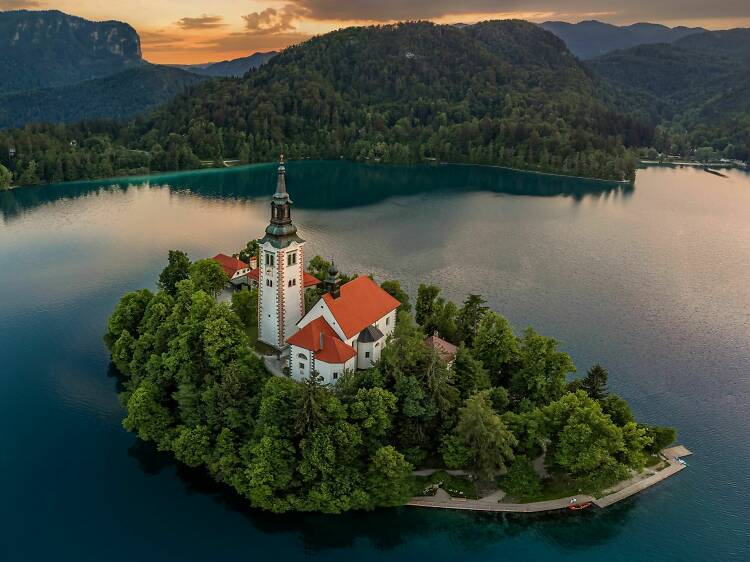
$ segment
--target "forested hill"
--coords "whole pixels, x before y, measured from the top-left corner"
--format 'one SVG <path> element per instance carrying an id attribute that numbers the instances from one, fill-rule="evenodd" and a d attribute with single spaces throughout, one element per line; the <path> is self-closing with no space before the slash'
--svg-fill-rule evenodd
<path id="1" fill-rule="evenodd" d="M 750 157 L 750 51 L 750 29 L 736 29 L 724 31 L 707 32 L 686 37 L 672 44 L 644 45 L 611 53 L 588 62 L 592 71 L 605 79 L 613 86 L 625 92 L 632 100 L 664 123 L 657 136 L 655 146 L 662 152 L 681 153 L 691 148 L 713 148 L 719 155 L 746 160 Z"/>
<path id="2" fill-rule="evenodd" d="M 23 126 L 27 123 L 63 123 L 91 119 L 117 119 L 130 118 L 146 110 L 152 109 L 170 100 L 177 94 L 207 78 L 180 69 L 157 65 L 146 64 L 108 76 L 69 85 L 11 93 L 0 96 L 0 128 Z"/>
<path id="3" fill-rule="evenodd" d="M 531 23 L 520 21 L 492 21 L 464 27 L 431 24 L 426 22 L 342 29 L 289 48 L 243 78 L 209 81 L 178 97 L 148 117 L 126 125 L 81 125 L 65 129 L 40 127 L 0 134 L 0 164 L 12 165 L 17 183 L 44 180 L 147 170 L 184 169 L 199 166 L 201 160 L 219 161 L 221 157 L 252 161 L 275 160 L 282 146 L 290 158 L 347 159 L 372 162 L 409 163 L 432 160 L 494 164 L 549 172 L 618 180 L 633 179 L 636 159 L 628 147 L 649 145 L 653 130 L 597 101 L 603 88 L 556 36 Z M 14 161 L 3 160 L 3 145 L 22 147 Z M 93 135 L 98 152 L 81 152 Z M 65 152 L 61 170 L 55 150 Z M 25 171 L 33 160 L 37 165 L 32 174 Z M 71 138 L 76 139 L 78 148 L 69 148 Z"/>
<path id="4" fill-rule="evenodd" d="M 648 142 L 649 131 L 595 101 L 596 84 L 559 38 L 530 23 L 519 21 L 494 21 L 463 27 L 416 23 L 346 29 L 321 36 L 288 49 L 240 81 L 217 81 L 203 85 L 194 95 L 180 97 L 157 112 L 148 124 L 163 140 L 168 133 L 184 134 L 201 127 L 206 131 L 191 146 L 200 158 L 246 154 L 253 160 L 274 159 L 282 142 L 291 157 L 336 158 L 390 162 L 413 162 L 429 159 L 500 164 L 562 173 L 615 179 L 632 178 L 633 163 L 623 146 Z"/>
<path id="5" fill-rule="evenodd" d="M 561 38 L 575 55 L 583 59 L 588 59 L 603 55 L 615 50 L 624 49 L 644 44 L 671 43 L 687 36 L 706 31 L 702 28 L 690 28 L 682 26 L 671 28 L 663 25 L 651 23 L 639 23 L 623 26 L 619 26 L 594 20 L 578 22 L 574 24 L 560 21 L 552 21 L 544 22 L 541 26 Z"/>
<path id="6" fill-rule="evenodd" d="M 0 11 L 0 71 L 2 75 L 0 82 L 0 93 L 37 88 L 59 86 L 107 76 L 126 69 L 143 64 L 139 36 L 130 25 L 118 21 L 96 22 L 65 14 L 56 10 L 46 11 Z"/>

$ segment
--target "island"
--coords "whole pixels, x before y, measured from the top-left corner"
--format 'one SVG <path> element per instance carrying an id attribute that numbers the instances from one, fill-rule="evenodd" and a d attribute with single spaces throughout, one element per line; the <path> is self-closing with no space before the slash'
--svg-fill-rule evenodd
<path id="1" fill-rule="evenodd" d="M 293 224 L 283 156 L 271 205 L 271 219 L 262 238 L 253 240 L 234 256 L 219 255 L 193 263 L 183 251 L 171 251 L 155 292 L 145 288 L 122 296 L 109 320 L 105 341 L 121 380 L 120 397 L 127 413 L 122 426 L 191 467 L 203 467 L 216 480 L 232 488 L 253 507 L 274 512 L 303 511 L 330 513 L 404 505 L 502 511 L 532 511 L 608 505 L 680 470 L 686 450 L 661 451 L 676 439 L 675 430 L 637 422 L 625 400 L 608 391 L 608 371 L 597 363 L 580 379 L 569 355 L 558 349 L 558 342 L 529 328 L 519 333 L 478 294 L 468 295 L 460 306 L 441 296 L 439 286 L 420 284 L 414 304 L 398 281 L 344 274 L 320 256 L 304 261 L 305 242 Z"/>

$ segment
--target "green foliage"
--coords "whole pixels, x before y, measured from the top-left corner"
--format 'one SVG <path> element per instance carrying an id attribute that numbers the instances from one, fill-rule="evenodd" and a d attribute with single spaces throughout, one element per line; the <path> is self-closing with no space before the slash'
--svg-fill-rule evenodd
<path id="1" fill-rule="evenodd" d="M 471 353 L 465 346 L 461 345 L 456 354 L 452 368 L 455 375 L 456 385 L 460 392 L 461 398 L 465 399 L 479 391 L 489 389 L 491 385 L 489 377 L 481 362 L 474 358 Z"/>
<path id="2" fill-rule="evenodd" d="M 381 288 L 398 300 L 401 304 L 398 309 L 399 312 L 411 312 L 411 306 L 409 300 L 409 296 L 401 286 L 400 282 L 396 280 L 386 280 L 381 284 Z"/>
<path id="3" fill-rule="evenodd" d="M 484 391 L 475 394 L 466 400 L 466 404 L 460 411 L 459 420 L 454 433 L 470 451 L 471 465 L 480 477 L 489 480 L 506 472 L 508 462 L 514 459 L 513 449 L 518 443 L 516 438 L 506 427 L 499 416 L 493 411 L 488 392 Z"/>
<path id="4" fill-rule="evenodd" d="M 583 391 L 564 395 L 566 373 L 573 368 L 568 356 L 556 350 L 556 342 L 530 331 L 515 343 L 506 322 L 489 312 L 478 323 L 473 347 L 460 345 L 452 370 L 424 341 L 426 336 L 407 311 L 402 311 L 378 363 L 370 370 L 346 373 L 335 386 L 324 385 L 317 373 L 302 382 L 268 375 L 259 359 L 249 350 L 248 328 L 257 318 L 257 290 L 234 293 L 232 307 L 218 303 L 211 295 L 227 281 L 222 269 L 210 259 L 189 266 L 189 278 L 183 279 L 185 258 L 173 252 L 157 293 L 143 290 L 125 294 L 111 315 L 105 340 L 123 377 L 121 399 L 128 411 L 122 426 L 193 467 L 205 467 L 215 479 L 229 485 L 254 507 L 275 512 L 308 511 L 331 513 L 403 504 L 414 491 L 413 466 L 443 461 L 447 467 L 471 469 L 481 479 L 489 481 L 511 469 L 508 479 L 512 488 L 533 495 L 538 492 L 538 481 L 529 471 L 528 461 L 515 455 L 537 456 L 546 449 L 550 468 L 563 479 L 594 488 L 606 486 L 632 468 L 640 468 L 655 445 L 675 437 L 672 431 L 635 424 L 625 404 L 613 394 L 596 402 Z M 497 368 L 511 376 L 515 393 L 523 382 L 523 399 L 492 382 L 476 353 L 491 355 L 493 349 L 504 355 Z M 432 315 L 449 305 L 434 290 L 428 299 L 424 289 L 418 308 Z M 465 484 L 447 485 L 457 495 Z"/>
<path id="5" fill-rule="evenodd" d="M 217 262 L 212 259 L 204 259 L 196 262 L 191 265 L 189 270 L 190 278 L 193 282 L 197 290 L 201 290 L 215 298 L 227 284 L 229 280 L 223 269 Z"/>
<path id="6" fill-rule="evenodd" d="M 435 301 L 440 293 L 440 289 L 434 285 L 419 284 L 417 299 L 415 309 L 416 321 L 420 326 L 424 326 L 425 324 L 434 314 Z"/>
<path id="7" fill-rule="evenodd" d="M 459 341 L 466 343 L 468 346 L 472 345 L 480 323 L 489 308 L 484 306 L 486 302 L 484 298 L 479 295 L 473 294 L 467 297 L 458 313 L 457 322 L 457 337 Z"/>
<path id="8" fill-rule="evenodd" d="M 0 190 L 8 189 L 11 185 L 12 177 L 12 173 L 4 166 L 0 163 Z"/>
<path id="9" fill-rule="evenodd" d="M 512 374 L 510 391 L 515 402 L 536 406 L 546 404 L 556 400 L 565 392 L 567 374 L 576 371 L 569 355 L 563 352 L 557 351 L 558 342 L 554 339 L 539 335 L 532 328 L 528 328 L 519 342 L 519 369 Z"/>
<path id="10" fill-rule="evenodd" d="M 502 485 L 503 490 L 508 494 L 513 497 L 535 496 L 541 492 L 541 481 L 532 464 L 528 457 L 522 455 L 514 457 L 516 458 L 510 467 L 506 476 L 503 480 Z"/>
<path id="11" fill-rule="evenodd" d="M 646 426 L 647 435 L 651 438 L 651 442 L 645 449 L 651 454 L 655 454 L 667 447 L 675 441 L 677 437 L 677 435 L 675 428 L 654 426 Z"/>
<path id="12" fill-rule="evenodd" d="M 581 382 L 581 389 L 585 391 L 590 397 L 596 400 L 601 400 L 607 396 L 607 390 L 608 374 L 607 370 L 598 363 L 591 367 Z"/>
<path id="13" fill-rule="evenodd" d="M 520 359 L 520 351 L 518 342 L 508 321 L 503 317 L 491 311 L 484 315 L 478 325 L 473 343 L 473 353 L 481 361 L 488 372 L 493 384 L 499 386 L 509 386 L 511 374 L 516 367 Z"/>
<path id="14" fill-rule="evenodd" d="M 189 278 L 191 263 L 186 253 L 178 250 L 170 250 L 168 257 L 168 264 L 159 276 L 159 288 L 172 295 L 176 294 L 176 286 L 178 282 Z"/>
<path id="15" fill-rule="evenodd" d="M 245 245 L 247 246 L 238 253 L 238 259 L 250 265 L 253 258 L 258 258 L 260 246 L 258 240 L 251 240 Z"/>

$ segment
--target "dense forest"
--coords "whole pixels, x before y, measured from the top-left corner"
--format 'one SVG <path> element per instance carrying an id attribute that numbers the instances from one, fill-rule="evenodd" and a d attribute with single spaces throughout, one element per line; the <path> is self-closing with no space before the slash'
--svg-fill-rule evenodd
<path id="1" fill-rule="evenodd" d="M 333 513 L 401 504 L 421 490 L 411 471 L 418 466 L 468 469 L 481 486 L 501 486 L 518 499 L 539 497 L 551 480 L 559 494 L 601 490 L 652 463 L 652 455 L 676 438 L 673 430 L 636 423 L 626 402 L 607 390 L 607 371 L 597 364 L 581 379 L 567 381 L 575 369 L 570 357 L 557 349 L 558 342 L 528 329 L 518 336 L 503 317 L 489 310 L 480 296 L 471 294 L 460 307 L 442 298 L 438 287 L 421 285 L 414 307 L 397 281 L 387 281 L 381 286 L 401 302 L 395 333 L 390 337 L 377 364 L 369 370 L 345 373 L 335 385 L 322 385 L 317 375 L 300 382 L 285 377 L 269 375 L 251 349 L 248 331 L 257 320 L 257 294 L 246 289 L 235 294 L 232 305 L 218 304 L 214 298 L 227 282 L 222 268 L 211 259 L 192 263 L 183 252 L 171 251 L 156 294 L 145 289 L 124 295 L 110 318 L 105 339 L 120 375 L 121 399 L 127 410 L 124 427 L 190 466 L 205 468 L 215 479 L 228 485 L 255 507 L 276 512 L 295 510 Z M 425 342 L 425 334 L 436 331 L 460 347 L 451 367 Z M 550 477 L 541 481 L 530 461 L 543 454 Z M 317 257 L 310 263 L 320 275 L 328 264 Z"/>
<path id="2" fill-rule="evenodd" d="M 658 125 L 652 145 L 660 153 L 687 155 L 701 149 L 706 159 L 722 157 L 744 160 L 750 159 L 750 83 L 748 79 L 748 61 L 750 57 L 750 28 L 694 34 L 670 44 L 642 45 L 630 49 L 614 52 L 588 62 L 592 71 L 606 79 L 611 85 L 621 91 L 629 106 L 638 108 Z"/>
<path id="3" fill-rule="evenodd" d="M 520 21 L 493 21 L 463 27 L 417 23 L 343 29 L 289 48 L 242 79 L 217 79 L 194 88 L 148 116 L 123 125 L 85 124 L 62 128 L 35 126 L 0 133 L 0 162 L 13 172 L 19 185 L 37 178 L 45 183 L 61 178 L 60 170 L 45 163 L 53 160 L 77 162 L 62 178 L 99 177 L 110 171 L 127 173 L 131 165 L 155 170 L 195 168 L 200 160 L 220 163 L 222 158 L 236 158 L 243 162 L 275 160 L 281 146 L 291 158 L 333 158 L 392 163 L 408 163 L 432 160 L 494 164 L 573 175 L 620 180 L 633 178 L 636 162 L 632 148 L 650 144 L 653 129 L 596 100 L 601 87 L 558 38 L 535 25 Z M 8 157 L 9 148 L 16 148 L 15 158 Z"/>

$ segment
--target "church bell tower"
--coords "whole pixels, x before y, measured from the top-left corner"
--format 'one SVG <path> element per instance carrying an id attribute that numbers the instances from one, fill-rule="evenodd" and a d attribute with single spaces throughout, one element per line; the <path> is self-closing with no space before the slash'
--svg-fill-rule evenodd
<path id="1" fill-rule="evenodd" d="M 297 230 L 291 219 L 291 206 L 292 202 L 286 189 L 284 157 L 282 153 L 278 169 L 277 186 L 271 202 L 271 220 L 265 231 L 265 236 L 260 241 L 259 266 L 259 295 L 258 318 L 259 340 L 277 349 L 286 347 L 286 339 L 297 331 L 296 325 L 304 314 L 304 240 L 297 235 Z"/>

